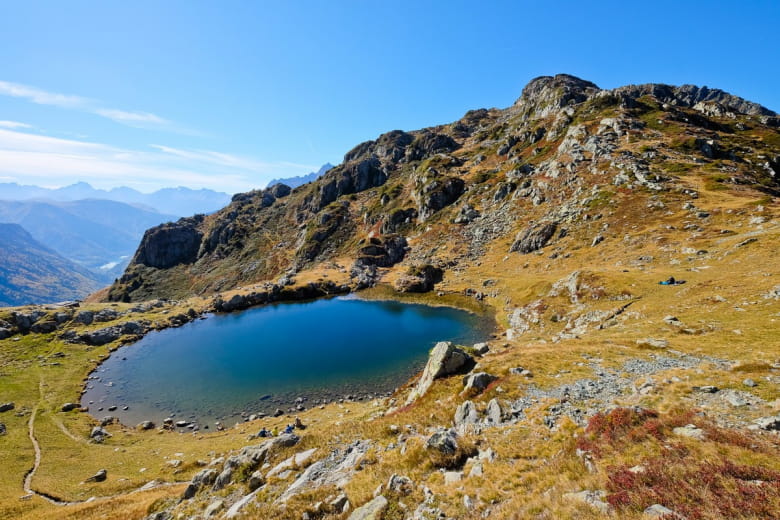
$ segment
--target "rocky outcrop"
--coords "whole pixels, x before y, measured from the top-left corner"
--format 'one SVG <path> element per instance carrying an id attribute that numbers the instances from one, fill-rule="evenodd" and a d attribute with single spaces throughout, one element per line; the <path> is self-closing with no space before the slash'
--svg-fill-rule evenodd
<path id="1" fill-rule="evenodd" d="M 410 403 L 424 395 L 430 387 L 435 379 L 466 372 L 472 368 L 475 363 L 472 357 L 461 349 L 456 347 L 450 342 L 439 342 L 430 353 L 428 361 L 419 380 L 409 396 L 406 403 Z"/>
<path id="2" fill-rule="evenodd" d="M 465 188 L 465 184 L 463 180 L 459 178 L 447 176 L 429 175 L 425 175 L 417 181 L 416 185 L 415 198 L 418 204 L 418 213 L 420 221 L 425 221 L 430 218 L 433 214 L 455 202 L 462 194 Z"/>
<path id="3" fill-rule="evenodd" d="M 557 228 L 557 222 L 545 222 L 528 228 L 517 236 L 510 248 L 510 252 L 519 252 L 525 254 L 536 251 L 544 247 L 550 240 L 553 236 Z"/>
<path id="4" fill-rule="evenodd" d="M 176 222 L 161 225 L 146 231 L 131 264 L 139 264 L 160 269 L 166 269 L 182 263 L 191 263 L 196 261 L 202 238 L 202 234 L 198 227 L 203 221 L 203 215 L 193 217 L 183 218 Z"/>
<path id="5" fill-rule="evenodd" d="M 443 269 L 427 264 L 420 266 L 413 266 L 408 269 L 406 273 L 398 278 L 393 284 L 396 291 L 408 293 L 424 293 L 432 290 L 435 284 L 440 282 L 443 277 Z"/>
<path id="6" fill-rule="evenodd" d="M 389 214 L 385 219 L 382 226 L 382 232 L 386 234 L 396 232 L 404 226 L 413 223 L 417 218 L 418 214 L 416 208 L 407 208 L 405 209 L 398 209 Z"/>
<path id="7" fill-rule="evenodd" d="M 310 465 L 287 489 L 279 498 L 279 502 L 285 502 L 295 495 L 327 485 L 342 487 L 346 484 L 370 447 L 370 443 L 366 441 L 358 441 L 342 449 L 335 449 L 324 459 Z"/>
<path id="8" fill-rule="evenodd" d="M 521 111 L 528 119 L 536 119 L 543 118 L 565 107 L 582 103 L 599 92 L 599 87 L 592 83 L 567 74 L 559 74 L 555 76 L 543 76 L 532 79 L 523 90 L 521 96 L 515 103 L 513 109 Z"/>
<path id="9" fill-rule="evenodd" d="M 425 131 L 416 137 L 407 149 L 405 154 L 405 158 L 410 161 L 421 160 L 439 153 L 449 153 L 456 150 L 461 146 L 450 136 L 433 132 Z"/>
<path id="10" fill-rule="evenodd" d="M 318 191 L 314 198 L 313 211 L 319 211 L 341 196 L 359 192 L 383 185 L 389 176 L 377 157 L 371 157 L 363 160 L 344 164 L 335 168 L 324 175 L 318 185 Z"/>
<path id="11" fill-rule="evenodd" d="M 664 84 L 645 84 L 641 85 L 630 85 L 618 88 L 611 91 L 614 95 L 635 100 L 643 96 L 651 96 L 668 105 L 694 108 L 698 103 L 715 103 L 724 107 L 728 110 L 741 114 L 765 116 L 776 116 L 776 113 L 760 105 L 718 89 L 711 89 L 705 86 L 700 87 L 693 85 L 672 86 Z"/>
<path id="12" fill-rule="evenodd" d="M 388 235 L 383 237 L 374 237 L 369 240 L 369 244 L 363 247 L 359 250 L 357 259 L 355 265 L 361 267 L 367 266 L 386 267 L 390 267 L 403 260 L 407 249 L 407 242 L 405 237 L 400 235 Z"/>

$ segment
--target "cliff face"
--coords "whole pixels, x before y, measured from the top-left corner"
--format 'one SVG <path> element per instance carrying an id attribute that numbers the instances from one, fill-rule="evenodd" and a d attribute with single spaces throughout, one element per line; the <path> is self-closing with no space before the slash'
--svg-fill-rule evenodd
<path id="1" fill-rule="evenodd" d="M 395 130 L 358 145 L 346 154 L 343 162 L 312 183 L 294 189 L 281 185 L 234 196 L 229 206 L 210 216 L 185 219 L 148 230 L 128 270 L 110 290 L 110 299 L 126 300 L 206 294 L 275 278 L 337 261 L 348 264 L 364 284 L 366 247 L 404 238 L 405 253 L 389 255 L 380 268 L 433 264 L 450 271 L 475 264 L 489 250 L 502 250 L 507 254 L 523 254 L 548 248 L 563 256 L 566 248 L 588 246 L 605 234 L 594 227 L 594 215 L 600 214 L 606 229 L 621 224 L 596 210 L 609 205 L 611 214 L 635 209 L 652 198 L 695 197 L 700 190 L 780 194 L 780 121 L 773 111 L 720 90 L 704 87 L 651 84 L 603 90 L 592 83 L 567 75 L 535 78 L 523 90 L 519 99 L 509 109 L 472 110 L 455 123 L 409 132 Z"/>

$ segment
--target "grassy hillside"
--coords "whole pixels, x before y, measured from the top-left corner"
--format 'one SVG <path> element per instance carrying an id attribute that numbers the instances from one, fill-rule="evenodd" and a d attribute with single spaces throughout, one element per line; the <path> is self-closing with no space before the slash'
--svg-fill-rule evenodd
<path id="1" fill-rule="evenodd" d="M 780 237 L 777 171 L 780 141 L 776 117 L 761 107 L 718 91 L 652 85 L 601 91 L 587 82 L 561 76 L 534 80 L 510 109 L 471 112 L 454 124 L 412 133 L 390 133 L 354 149 L 341 165 L 316 182 L 291 193 L 264 191 L 241 195 L 218 214 L 148 231 L 134 262 L 109 296 L 120 301 L 173 295 L 180 300 L 155 303 L 89 303 L 82 310 L 114 309 L 118 315 L 107 323 L 81 324 L 75 310 L 52 332 L 17 331 L 0 343 L 0 402 L 15 401 L 15 409 L 0 415 L 7 429 L 1 454 L 0 518 L 222 518 L 234 507 L 238 518 L 347 519 L 363 505 L 375 505 L 380 519 L 575 518 L 675 518 L 774 518 L 780 506 L 780 347 L 776 332 L 780 313 Z M 267 297 L 302 298 L 323 289 L 377 283 L 359 295 L 491 309 L 499 326 L 481 358 L 467 345 L 477 364 L 471 372 L 493 375 L 485 388 L 466 388 L 463 374 L 438 377 L 421 397 L 410 399 L 418 377 L 386 399 L 334 402 L 295 413 L 305 426 L 296 445 L 253 449 L 264 441 L 249 435 L 293 422 L 293 414 L 251 420 L 221 432 L 182 433 L 161 428 L 144 431 L 114 424 L 105 427 L 112 436 L 100 444 L 88 441 L 95 422 L 86 412 L 60 412 L 63 403 L 76 402 L 87 374 L 112 349 L 135 338 L 127 334 L 101 346 L 71 342 L 95 330 L 135 321 L 151 329 L 181 323 L 207 310 L 238 308 Z M 426 265 L 442 270 L 429 293 L 397 293 L 430 271 Z M 451 450 L 427 446 L 433 437 L 453 427 L 457 433 Z M 24 473 L 32 467 L 31 489 L 73 504 L 55 505 L 23 488 Z M 0 312 L 0 318 L 14 328 L 15 314 L 35 312 L 29 308 Z M 108 471 L 104 482 L 84 482 L 101 468 Z M 37 466 L 30 430 L 42 449 Z M 188 483 L 208 480 L 183 498 Z M 671 276 L 685 284 L 660 285 Z M 52 322 L 55 310 L 38 319 Z M 222 473 L 224 486 L 212 483 Z"/>

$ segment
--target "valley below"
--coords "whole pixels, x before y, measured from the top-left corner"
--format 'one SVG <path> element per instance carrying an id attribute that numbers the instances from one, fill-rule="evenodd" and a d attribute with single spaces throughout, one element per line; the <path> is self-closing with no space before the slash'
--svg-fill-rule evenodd
<path id="1" fill-rule="evenodd" d="M 469 111 L 460 121 L 413 132 L 392 131 L 349 151 L 341 164 L 299 188 L 282 185 L 235 195 L 226 207 L 210 215 L 185 218 L 148 229 L 126 270 L 112 285 L 77 303 L 0 308 L 0 517 L 25 519 L 116 518 L 155 520 L 225 518 L 404 520 L 503 518 L 773 518 L 780 509 L 780 187 L 780 122 L 772 111 L 722 91 L 693 86 L 631 85 L 607 91 L 571 75 L 532 80 L 512 108 Z"/>

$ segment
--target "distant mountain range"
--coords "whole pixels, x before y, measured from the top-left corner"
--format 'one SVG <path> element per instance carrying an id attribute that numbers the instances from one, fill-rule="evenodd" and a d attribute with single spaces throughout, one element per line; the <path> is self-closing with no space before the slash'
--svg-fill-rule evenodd
<path id="1" fill-rule="evenodd" d="M 185 187 L 171 188 L 166 188 L 147 194 L 138 191 L 127 187 L 119 187 L 108 190 L 97 189 L 84 182 L 81 182 L 61 188 L 51 189 L 28 185 L 22 185 L 15 183 L 0 183 L 0 200 L 27 200 L 40 199 L 58 201 L 73 201 L 87 199 L 101 199 L 138 205 L 142 205 L 161 213 L 179 216 L 189 216 L 200 213 L 210 213 L 220 209 L 230 202 L 230 194 L 205 189 L 193 190 Z"/>
<path id="2" fill-rule="evenodd" d="M 334 167 L 331 163 L 326 163 L 316 172 L 312 172 L 306 175 L 279 179 L 272 179 L 266 186 L 270 187 L 276 184 L 284 184 L 293 188 L 297 187 L 315 180 Z"/>
<path id="3" fill-rule="evenodd" d="M 109 284 L 122 270 L 137 246 L 146 229 L 168 221 L 176 220 L 178 216 L 162 214 L 152 210 L 115 201 L 90 199 L 64 202 L 31 200 L 27 201 L 0 201 L 0 222 L 19 224 L 36 240 L 71 261 L 93 271 L 95 278 Z"/>
<path id="4" fill-rule="evenodd" d="M 99 288 L 101 284 L 90 271 L 70 261 L 36 241 L 30 234 L 17 224 L 0 224 L 0 301 L 0 306 L 13 306 L 31 303 L 50 303 L 84 297 Z"/>

